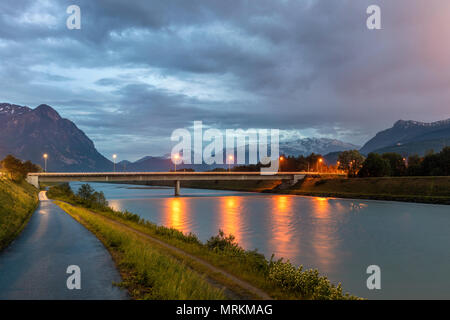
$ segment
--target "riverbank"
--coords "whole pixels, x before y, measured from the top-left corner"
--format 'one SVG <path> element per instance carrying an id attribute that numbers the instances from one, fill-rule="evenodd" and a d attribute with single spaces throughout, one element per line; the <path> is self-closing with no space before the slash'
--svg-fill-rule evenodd
<path id="1" fill-rule="evenodd" d="M 38 204 L 38 190 L 24 181 L 14 182 L 4 177 L 0 177 L 0 251 L 8 246 L 20 233 L 26 225 Z"/>
<path id="2" fill-rule="evenodd" d="M 436 204 L 450 204 L 450 177 L 383 177 L 381 178 L 359 178 L 345 179 L 341 178 L 335 179 L 309 178 L 304 179 L 294 186 L 285 190 L 277 188 L 265 191 L 287 194 L 325 197 L 348 198 L 382 200 L 412 202 Z"/>
<path id="3" fill-rule="evenodd" d="M 450 177 L 393 177 L 371 178 L 349 178 L 324 176 L 322 177 L 307 177 L 293 186 L 282 186 L 280 181 L 204 181 L 200 182 L 186 181 L 181 182 L 181 187 L 190 188 L 209 189 L 284 194 L 324 197 L 347 198 L 381 200 L 411 202 L 435 204 L 450 204 Z M 163 183 L 147 184 L 150 185 L 160 185 Z M 172 183 L 166 183 L 165 186 L 172 186 Z"/>
<path id="4" fill-rule="evenodd" d="M 185 268 L 203 277 L 204 281 L 216 288 L 223 289 L 223 293 L 227 298 L 240 299 L 346 299 L 354 298 L 343 293 L 341 287 L 333 285 L 316 270 L 305 270 L 297 268 L 288 262 L 268 260 L 256 251 L 246 251 L 235 242 L 234 237 L 221 233 L 204 243 L 192 234 L 185 234 L 175 229 L 159 226 L 147 221 L 132 213 L 115 211 L 108 207 L 100 207 L 96 205 L 86 208 L 76 196 L 62 194 L 62 190 L 50 188 L 49 197 L 71 202 L 71 204 L 59 202 L 57 204 L 95 234 L 102 240 L 115 258 L 117 266 L 121 272 L 124 279 L 123 285 L 129 290 L 131 296 L 138 299 L 154 299 L 155 295 L 146 295 L 147 290 L 152 290 L 152 284 L 157 289 L 168 279 L 174 277 L 167 268 L 153 273 L 150 262 L 142 262 L 141 257 L 146 258 L 145 250 L 155 250 L 161 254 L 170 255 L 172 260 L 169 265 L 181 269 Z M 172 285 L 170 289 L 179 292 L 185 292 L 185 286 L 191 287 L 185 280 Z M 135 279 L 141 279 L 144 273 L 146 279 L 153 279 L 148 283 L 136 283 Z M 216 299 L 206 293 L 196 296 L 197 299 Z M 127 238 L 131 238 L 140 243 L 129 248 Z M 133 252 L 133 256 L 128 256 L 129 251 Z M 131 278 L 126 275 L 131 273 Z"/>

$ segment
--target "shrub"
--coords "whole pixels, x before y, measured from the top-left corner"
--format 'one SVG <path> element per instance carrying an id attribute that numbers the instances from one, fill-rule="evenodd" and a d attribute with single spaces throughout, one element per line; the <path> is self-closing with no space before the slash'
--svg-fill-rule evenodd
<path id="1" fill-rule="evenodd" d="M 343 294 L 341 284 L 334 285 L 324 276 L 320 276 L 318 270 L 311 269 L 303 271 L 303 265 L 297 268 L 288 261 L 284 263 L 281 259 L 275 262 L 271 260 L 268 278 L 272 281 L 286 292 L 298 297 L 305 299 L 324 300 L 334 300 L 351 299 L 356 298 L 347 294 Z"/>

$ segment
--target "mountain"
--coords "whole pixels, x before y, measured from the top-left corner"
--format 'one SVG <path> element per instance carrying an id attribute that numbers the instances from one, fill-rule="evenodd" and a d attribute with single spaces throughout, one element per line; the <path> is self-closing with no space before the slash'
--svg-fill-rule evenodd
<path id="1" fill-rule="evenodd" d="M 134 162 L 132 162 L 125 160 L 120 162 L 116 164 L 116 171 L 124 171 L 143 172 L 147 171 L 160 172 L 174 170 L 174 165 L 170 157 L 161 157 L 147 156 Z M 200 164 L 197 165 L 193 164 L 181 164 L 177 166 L 177 170 L 184 169 L 192 169 L 198 172 L 203 171 L 208 171 L 217 168 L 227 168 L 227 165 L 220 165 L 212 164 L 214 165 Z"/>
<path id="2" fill-rule="evenodd" d="M 361 147 L 350 143 L 343 142 L 339 140 L 334 139 L 322 138 L 306 138 L 304 139 L 299 139 L 287 142 L 280 143 L 280 153 L 287 155 L 296 156 L 302 155 L 306 156 L 313 153 L 324 155 L 329 153 L 350 150 L 358 149 Z"/>
<path id="3" fill-rule="evenodd" d="M 23 160 L 29 160 L 44 167 L 43 154 L 48 153 L 47 167 L 49 171 L 98 171 L 111 170 L 113 164 L 97 151 L 92 141 L 72 122 L 63 118 L 50 106 L 43 104 L 33 109 L 27 107 L 4 103 L 0 103 L 0 158 L 4 158 L 7 154 L 11 154 Z"/>
<path id="4" fill-rule="evenodd" d="M 378 133 L 361 148 L 360 152 L 366 154 L 373 152 L 397 152 L 405 155 L 417 153 L 422 155 L 429 150 L 432 149 L 437 152 L 447 145 L 450 138 L 450 119 L 428 123 L 414 121 L 408 121 L 400 120 L 395 123 L 393 127 Z"/>

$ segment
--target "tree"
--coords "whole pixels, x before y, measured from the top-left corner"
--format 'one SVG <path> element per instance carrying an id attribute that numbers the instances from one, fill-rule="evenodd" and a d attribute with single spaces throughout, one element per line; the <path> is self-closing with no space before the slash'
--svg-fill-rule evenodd
<path id="1" fill-rule="evenodd" d="M 81 185 L 77 192 L 77 196 L 83 200 L 83 201 L 87 201 L 87 202 L 91 200 L 94 193 L 94 189 L 88 184 L 85 184 Z"/>
<path id="2" fill-rule="evenodd" d="M 102 208 L 107 207 L 108 205 L 108 203 L 105 197 L 103 192 L 94 192 L 92 195 L 91 199 L 92 205 Z"/>
<path id="3" fill-rule="evenodd" d="M 1 162 L 1 164 L 3 168 L 9 175 L 11 179 L 15 180 L 19 180 L 23 178 L 22 163 L 20 160 L 11 155 L 7 155 Z"/>
<path id="4" fill-rule="evenodd" d="M 450 147 L 446 147 L 439 153 L 431 153 L 425 156 L 421 165 L 422 169 L 422 174 L 432 176 L 446 176 L 450 175 Z"/>
<path id="5" fill-rule="evenodd" d="M 405 175 L 406 171 L 406 168 L 405 161 L 401 155 L 393 152 L 389 153 L 383 153 L 382 158 L 388 161 L 390 165 L 391 171 L 391 175 L 394 176 L 401 176 Z"/>
<path id="6" fill-rule="evenodd" d="M 35 164 L 30 161 L 27 161 L 23 163 L 23 170 L 25 174 L 31 173 L 35 173 L 43 171 L 41 170 L 43 169 L 39 166 Z"/>
<path id="7" fill-rule="evenodd" d="M 389 161 L 384 159 L 378 154 L 374 153 L 370 153 L 358 173 L 358 177 L 378 177 L 389 176 L 391 171 Z"/>
<path id="8" fill-rule="evenodd" d="M 408 157 L 407 168 L 406 174 L 409 176 L 419 176 L 423 174 L 422 171 L 422 165 L 423 157 L 422 159 L 419 155 L 415 154 Z"/>
<path id="9" fill-rule="evenodd" d="M 7 155 L 1 162 L 2 167 L 6 171 L 10 178 L 16 181 L 20 180 L 25 178 L 28 173 L 33 172 L 41 172 L 40 167 L 36 165 L 29 161 L 23 162 L 19 159 L 18 159 L 11 155 Z"/>
<path id="10" fill-rule="evenodd" d="M 349 176 L 354 176 L 358 172 L 362 165 L 365 159 L 363 155 L 362 156 L 358 150 L 350 150 L 348 151 L 344 151 L 339 154 L 338 158 L 339 166 L 338 164 L 338 169 L 343 170 L 348 172 Z"/>

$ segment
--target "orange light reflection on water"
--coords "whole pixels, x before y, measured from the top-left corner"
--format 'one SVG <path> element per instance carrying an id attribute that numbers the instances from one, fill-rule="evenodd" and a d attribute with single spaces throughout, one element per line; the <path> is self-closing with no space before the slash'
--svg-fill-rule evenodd
<path id="1" fill-rule="evenodd" d="M 272 229 L 273 235 L 270 241 L 272 244 L 271 246 L 278 255 L 282 257 L 290 256 L 293 254 L 292 250 L 297 251 L 298 250 L 292 242 L 292 237 L 293 235 L 290 226 L 292 223 L 292 196 L 284 196 L 279 196 L 271 197 L 272 207 L 273 207 L 272 214 L 272 223 L 271 227 Z"/>
<path id="2" fill-rule="evenodd" d="M 330 204 L 330 198 L 314 197 L 313 208 L 312 213 L 313 211 L 314 224 L 312 229 L 313 239 L 312 243 L 314 251 L 315 251 L 319 262 L 321 266 L 326 268 L 325 272 L 331 269 L 332 265 L 334 265 L 336 257 L 335 254 L 335 249 L 337 241 L 335 238 L 336 227 L 333 222 L 333 219 L 330 219 L 331 211 L 333 208 Z"/>
<path id="3" fill-rule="evenodd" d="M 219 225 L 222 230 L 227 234 L 232 234 L 236 240 L 241 246 L 245 247 L 244 239 L 243 239 L 241 227 L 242 227 L 241 206 L 242 198 L 237 196 L 228 196 L 226 197 L 220 197 L 219 220 Z"/>
<path id="4" fill-rule="evenodd" d="M 185 219 L 188 214 L 187 209 L 187 198 L 167 198 L 165 202 L 164 207 L 163 226 L 171 227 L 183 232 L 187 232 L 186 228 Z"/>

